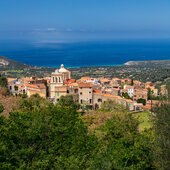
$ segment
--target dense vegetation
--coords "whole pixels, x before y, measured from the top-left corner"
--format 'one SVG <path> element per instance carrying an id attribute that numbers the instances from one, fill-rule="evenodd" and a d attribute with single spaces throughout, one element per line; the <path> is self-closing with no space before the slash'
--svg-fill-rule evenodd
<path id="1" fill-rule="evenodd" d="M 76 111 L 78 106 L 70 96 L 63 97 L 60 103 L 54 105 L 47 100 L 39 97 L 38 95 L 35 95 L 30 98 L 21 100 L 19 107 L 14 111 L 11 112 L 8 118 L 0 115 L 0 169 L 148 169 L 161 168 L 166 169 L 169 165 L 169 132 L 170 134 L 169 123 L 170 119 L 169 114 L 169 110 L 170 106 L 165 104 L 155 110 L 155 114 L 153 124 L 154 130 L 150 129 L 139 131 L 139 121 L 132 115 L 128 113 L 122 105 L 117 104 L 112 101 L 108 101 L 103 104 L 100 110 L 88 114 L 82 115 Z M 159 163 L 157 155 L 162 153 Z M 96 124 L 95 128 L 90 128 L 95 124 Z M 167 145 L 163 145 L 165 141 Z M 161 138 L 165 139 L 162 142 Z M 166 117 L 166 123 L 164 120 Z"/>

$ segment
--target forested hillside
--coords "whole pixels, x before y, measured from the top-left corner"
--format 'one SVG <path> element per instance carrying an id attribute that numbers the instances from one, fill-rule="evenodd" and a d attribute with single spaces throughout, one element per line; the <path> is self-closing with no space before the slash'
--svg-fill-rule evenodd
<path id="1" fill-rule="evenodd" d="M 168 126 L 170 119 L 170 104 L 165 104 L 160 107 L 156 108 L 154 117 L 150 115 L 151 126 L 144 130 L 139 130 L 140 121 L 136 118 L 120 105 L 116 104 L 112 101 L 108 101 L 104 103 L 100 110 L 96 111 L 82 113 L 77 111 L 78 106 L 70 96 L 62 97 L 62 101 L 55 105 L 54 105 L 47 100 L 39 97 L 38 95 L 35 95 L 30 98 L 24 98 L 18 103 L 18 107 L 15 108 L 10 112 L 8 117 L 0 116 L 0 169 L 156 169 L 166 169 L 170 166 L 169 155 L 169 141 L 170 131 Z M 4 112 L 3 104 L 0 104 L 0 112 Z"/>

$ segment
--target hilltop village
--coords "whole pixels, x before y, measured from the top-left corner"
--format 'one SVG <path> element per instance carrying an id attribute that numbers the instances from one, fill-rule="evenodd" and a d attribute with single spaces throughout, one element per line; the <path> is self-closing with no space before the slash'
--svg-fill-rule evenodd
<path id="1" fill-rule="evenodd" d="M 152 82 L 147 82 L 145 83 L 127 78 L 123 79 L 115 78 L 102 78 L 104 77 L 99 78 L 83 77 L 77 80 L 71 78 L 71 72 L 65 68 L 63 64 L 62 64 L 60 69 L 56 69 L 55 71 L 51 73 L 51 77 L 38 78 L 34 76 L 32 77 L 27 77 L 19 79 L 15 78 L 8 78 L 8 88 L 11 93 L 16 96 L 19 95 L 26 95 L 29 97 L 35 94 L 39 94 L 41 97 L 49 99 L 50 102 L 56 103 L 59 101 L 61 96 L 72 95 L 75 101 L 79 102 L 79 104 L 83 106 L 87 106 L 91 109 L 95 110 L 99 108 L 103 102 L 109 99 L 113 100 L 117 103 L 124 105 L 129 111 L 133 111 L 146 110 L 151 111 L 152 107 L 157 104 L 157 100 L 151 101 L 148 97 L 148 93 L 152 93 L 152 95 L 156 97 L 160 95 L 166 96 L 168 92 L 165 85 L 161 85 L 161 91 L 159 92 L 155 85 L 152 84 Z"/>

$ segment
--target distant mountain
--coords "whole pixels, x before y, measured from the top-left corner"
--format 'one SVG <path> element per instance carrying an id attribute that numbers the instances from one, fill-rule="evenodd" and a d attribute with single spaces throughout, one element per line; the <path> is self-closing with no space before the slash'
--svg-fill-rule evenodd
<path id="1" fill-rule="evenodd" d="M 154 65 L 155 66 L 159 66 L 170 67 L 170 60 L 152 60 L 150 61 L 129 61 L 124 64 L 124 65 L 131 66 L 150 66 L 148 65 L 152 66 Z"/>
<path id="2" fill-rule="evenodd" d="M 0 57 L 0 70 L 9 70 L 13 69 L 14 70 L 21 70 L 27 68 L 29 68 L 34 67 L 32 66 L 18 62 L 14 60 L 12 60 L 8 58 L 1 56 Z"/>

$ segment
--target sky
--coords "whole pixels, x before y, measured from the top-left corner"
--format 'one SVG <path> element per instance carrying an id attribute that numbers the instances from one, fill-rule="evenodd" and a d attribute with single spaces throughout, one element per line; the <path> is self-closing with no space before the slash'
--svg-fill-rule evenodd
<path id="1" fill-rule="evenodd" d="M 20 39 L 24 38 L 31 39 L 38 39 L 43 41 L 54 40 L 58 41 L 76 39 L 91 39 L 104 38 L 108 39 L 121 38 L 170 38 L 170 0 L 0 0 L 0 39 Z"/>

